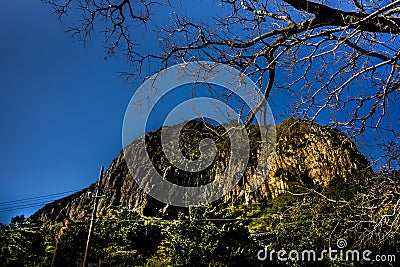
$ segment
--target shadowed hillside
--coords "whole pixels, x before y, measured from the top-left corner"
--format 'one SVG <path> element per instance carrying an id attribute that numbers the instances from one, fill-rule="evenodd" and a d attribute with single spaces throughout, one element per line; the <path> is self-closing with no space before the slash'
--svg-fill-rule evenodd
<path id="1" fill-rule="evenodd" d="M 264 159 L 260 157 L 261 130 L 254 125 L 247 128 L 250 146 L 250 154 L 244 175 L 228 194 L 213 203 L 197 207 L 180 208 L 162 203 L 145 194 L 133 178 L 142 178 L 151 183 L 152 179 L 144 167 L 143 155 L 147 153 L 160 174 L 170 182 L 186 186 L 206 185 L 218 178 L 226 167 L 232 146 L 223 129 L 200 121 L 194 121 L 168 128 L 173 130 L 183 125 L 178 144 L 167 138 L 166 145 L 178 145 L 186 158 L 194 160 L 200 157 L 199 142 L 205 138 L 213 139 L 216 149 L 215 159 L 210 166 L 196 173 L 179 170 L 169 162 L 161 147 L 161 128 L 144 136 L 147 147 L 136 140 L 124 150 L 134 159 L 131 175 L 122 152 L 110 165 L 98 187 L 101 195 L 88 260 L 98 266 L 259 266 L 264 263 L 269 266 L 357 266 L 361 264 L 360 259 L 332 259 L 325 255 L 321 261 L 281 261 L 276 258 L 260 259 L 258 252 L 267 246 L 276 251 L 282 249 L 302 251 L 311 249 L 318 251 L 335 248 L 338 240 L 346 241 L 347 249 L 369 250 L 376 254 L 385 254 L 392 263 L 399 252 L 400 202 L 400 181 L 399 172 L 373 173 L 367 160 L 357 150 L 354 144 L 340 131 L 300 119 L 288 119 L 276 127 L 275 157 Z M 25 221 L 23 217 L 16 217 L 10 225 L 0 225 L 0 266 L 78 266 L 82 263 L 93 204 L 93 199 L 88 198 L 88 193 L 95 191 L 95 183 L 81 191 L 47 205 Z M 269 172 L 261 172 L 255 166 L 270 161 Z M 256 180 L 263 182 L 254 192 L 251 187 Z M 367 266 L 386 266 L 372 263 Z"/>
<path id="2" fill-rule="evenodd" d="M 255 125 L 251 125 L 247 130 L 249 136 L 251 153 L 245 174 L 230 193 L 224 197 L 225 202 L 240 204 L 248 204 L 275 197 L 293 185 L 313 186 L 317 185 L 328 186 L 333 180 L 345 181 L 360 171 L 370 170 L 369 163 L 357 150 L 355 145 L 341 132 L 328 127 L 324 127 L 307 120 L 295 119 L 289 119 L 278 125 L 276 131 L 277 140 L 276 153 L 268 173 L 257 173 L 255 167 L 258 162 L 260 131 Z M 180 146 L 184 155 L 189 159 L 199 157 L 199 142 L 205 138 L 211 138 L 217 145 L 217 155 L 212 165 L 201 172 L 193 173 L 176 169 L 168 160 L 162 150 L 161 143 L 161 129 L 157 130 L 146 135 L 147 150 L 135 140 L 126 151 L 134 155 L 136 164 L 133 175 L 146 179 L 146 171 L 141 163 L 144 153 L 148 153 L 159 173 L 167 180 L 173 183 L 186 186 L 197 186 L 210 183 L 224 171 L 230 155 L 230 143 L 228 138 L 223 135 L 224 129 L 199 121 L 188 122 L 183 128 L 180 137 Z M 175 219 L 179 211 L 186 212 L 185 208 L 175 208 L 159 202 L 148 196 L 139 188 L 128 169 L 122 152 L 112 163 L 106 172 L 100 186 L 104 198 L 100 199 L 99 206 L 99 216 L 106 216 L 110 209 L 124 207 L 141 215 L 164 216 Z M 94 189 L 89 187 L 73 195 L 49 204 L 32 216 L 32 220 L 50 223 L 61 222 L 65 219 L 80 220 L 90 215 L 91 201 L 86 194 Z M 254 179 L 264 180 L 261 186 L 253 193 L 250 187 Z"/>

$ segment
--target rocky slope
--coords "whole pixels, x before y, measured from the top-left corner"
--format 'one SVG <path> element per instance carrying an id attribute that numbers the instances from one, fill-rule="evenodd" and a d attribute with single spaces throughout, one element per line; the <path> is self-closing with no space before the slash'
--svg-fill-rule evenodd
<path id="1" fill-rule="evenodd" d="M 277 126 L 277 136 L 276 155 L 273 159 L 268 173 L 258 173 L 255 167 L 259 160 L 259 132 L 255 126 L 251 126 L 247 129 L 249 134 L 251 155 L 244 175 L 231 192 L 224 197 L 225 201 L 236 203 L 249 203 L 274 197 L 295 185 L 300 186 L 327 186 L 333 181 L 341 181 L 345 182 L 360 171 L 370 169 L 368 161 L 358 152 L 353 142 L 339 131 L 328 127 L 324 127 L 303 119 L 289 119 Z M 140 159 L 144 153 L 148 153 L 159 173 L 170 182 L 186 186 L 196 186 L 210 183 L 223 172 L 227 164 L 230 153 L 230 141 L 222 135 L 222 128 L 195 121 L 186 124 L 182 129 L 179 145 L 184 155 L 189 159 L 196 159 L 200 156 L 199 145 L 200 140 L 207 138 L 213 139 L 217 148 L 216 158 L 211 166 L 200 172 L 194 173 L 178 170 L 169 162 L 162 150 L 160 143 L 160 129 L 146 135 L 147 149 L 141 145 L 136 139 L 125 152 L 131 153 Z M 162 203 L 150 197 L 139 188 L 132 175 L 145 178 L 148 173 L 139 160 L 136 161 L 135 171 L 131 174 L 128 169 L 123 152 L 109 166 L 100 183 L 101 193 L 106 197 L 100 198 L 98 211 L 99 216 L 107 216 L 114 209 L 126 208 L 141 215 L 151 215 L 175 217 L 178 211 L 185 211 L 185 209 L 172 207 Z M 47 205 L 32 216 L 31 220 L 43 223 L 53 223 L 67 220 L 79 220 L 89 216 L 91 210 L 92 202 L 87 196 L 88 192 L 94 190 L 94 184 L 89 187 L 75 194 Z M 251 186 L 255 178 L 263 181 L 260 187 L 253 192 Z"/>

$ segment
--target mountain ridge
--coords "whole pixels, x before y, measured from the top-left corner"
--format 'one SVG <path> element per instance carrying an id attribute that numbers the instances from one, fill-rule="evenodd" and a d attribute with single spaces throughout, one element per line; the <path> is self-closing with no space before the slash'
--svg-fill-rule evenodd
<path id="1" fill-rule="evenodd" d="M 354 143 L 338 130 L 325 126 L 321 126 L 308 120 L 292 118 L 284 121 L 278 125 L 276 131 L 277 135 L 276 154 L 270 166 L 268 173 L 257 174 L 255 168 L 259 146 L 256 141 L 260 138 L 256 125 L 251 125 L 248 129 L 251 153 L 246 171 L 233 190 L 223 197 L 223 201 L 229 202 L 233 204 L 244 204 L 257 202 L 273 198 L 295 186 L 327 186 L 334 181 L 339 180 L 345 182 L 353 176 L 362 171 L 373 172 L 366 158 L 358 152 Z M 104 197 L 99 200 L 98 216 L 105 217 L 114 209 L 126 209 L 139 215 L 158 216 L 172 218 L 176 218 L 179 212 L 186 212 L 187 208 L 172 207 L 156 200 L 145 193 L 137 184 L 131 175 L 146 177 L 146 171 L 142 169 L 139 160 L 135 169 L 135 173 L 130 174 L 122 151 L 112 162 L 105 173 L 99 186 Z M 216 142 L 218 149 L 217 157 L 212 167 L 208 168 L 200 175 L 179 171 L 170 164 L 163 153 L 160 143 L 160 129 L 145 135 L 147 148 L 137 147 L 135 141 L 130 145 L 131 151 L 137 155 L 148 153 L 154 164 L 162 176 L 171 182 L 176 183 L 185 180 L 190 181 L 185 186 L 196 186 L 200 183 L 208 183 L 221 173 L 226 166 L 228 153 L 224 149 L 229 149 L 229 142 L 224 140 Z M 95 184 L 93 184 L 72 195 L 48 204 L 31 216 L 30 220 L 43 224 L 52 224 L 69 220 L 76 221 L 88 218 L 91 210 L 91 201 L 87 196 L 89 191 L 93 191 Z M 185 124 L 181 132 L 180 146 L 184 155 L 195 158 L 199 156 L 198 142 L 205 138 L 215 138 L 215 132 L 222 131 L 221 128 L 198 121 L 193 121 Z M 256 191 L 251 192 L 250 186 L 253 178 L 265 180 Z"/>

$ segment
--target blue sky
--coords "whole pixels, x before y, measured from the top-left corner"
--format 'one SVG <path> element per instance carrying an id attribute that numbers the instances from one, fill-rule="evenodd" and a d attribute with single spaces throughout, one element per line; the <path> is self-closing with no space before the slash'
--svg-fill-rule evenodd
<path id="1" fill-rule="evenodd" d="M 121 132 L 125 111 L 136 87 L 124 86 L 124 79 L 117 74 L 122 71 L 129 71 L 129 66 L 122 56 L 106 60 L 104 51 L 102 47 L 103 41 L 94 36 L 85 49 L 80 42 L 75 41 L 64 31 L 68 23 L 61 24 L 55 15 L 51 15 L 50 7 L 38 1 L 0 0 L 0 128 L 0 177 L 1 181 L 0 194 L 0 222 L 9 223 L 11 217 L 20 214 L 30 215 L 41 206 L 4 212 L 20 205 L 52 200 L 60 195 L 26 201 L 5 203 L 10 201 L 81 189 L 96 181 L 101 165 L 108 167 L 111 162 L 121 151 Z M 191 17 L 213 16 L 210 5 L 217 4 L 212 2 L 190 4 L 178 11 L 185 12 Z M 141 29 L 136 29 L 135 35 L 140 37 L 141 51 L 155 49 L 158 45 L 157 40 L 150 40 L 155 36 L 148 33 L 138 34 Z M 271 106 L 273 113 L 287 104 L 287 92 L 283 91 L 275 97 L 275 105 Z M 168 19 L 169 10 L 158 7 L 154 23 L 159 24 Z M 163 117 L 158 112 L 151 122 L 155 124 L 161 123 Z M 188 96 L 180 95 L 175 100 L 188 99 Z M 327 123 L 326 117 L 321 117 L 318 122 Z M 77 12 L 67 19 L 74 21 Z"/>
<path id="2" fill-rule="evenodd" d="M 0 159 L 0 222 L 9 223 L 11 217 L 22 214 L 29 216 L 41 207 L 39 206 L 2 212 L 22 206 L 53 200 L 68 195 L 70 191 L 83 189 L 97 180 L 100 168 L 103 164 L 107 168 L 111 162 L 122 150 L 121 139 L 124 114 L 135 88 L 124 83 L 125 79 L 118 74 L 122 71 L 129 71 L 129 66 L 122 55 L 106 60 L 102 42 L 99 35 L 94 35 L 86 48 L 64 31 L 69 23 L 61 24 L 50 8 L 39 1 L 0 0 L 0 49 L 1 53 L 0 70 L 0 144 L 1 148 Z M 158 45 L 153 36 L 144 30 L 139 40 L 146 45 L 139 47 L 142 51 L 155 49 Z M 211 14 L 206 5 L 200 6 L 192 5 L 183 10 L 191 17 L 201 12 Z M 160 7 L 157 11 L 156 24 L 168 19 L 167 11 Z M 72 12 L 67 19 L 71 21 L 77 20 L 79 12 Z M 41 197 L 22 201 L 13 200 Z M 66 193 L 52 196 L 48 195 L 62 192 Z M 157 119 L 156 124 L 162 122 Z"/>
<path id="3" fill-rule="evenodd" d="M 59 23 L 56 16 L 51 16 L 49 7 L 40 3 L 40 1 L 0 0 L 0 49 L 1 53 L 0 62 L 0 145 L 1 149 L 0 158 L 0 202 L 39 196 L 84 188 L 96 180 L 101 166 L 107 167 L 121 150 L 121 130 L 125 109 L 133 93 L 132 87 L 124 86 L 124 81 L 117 73 L 127 68 L 126 62 L 117 58 L 105 62 L 102 47 L 90 42 L 87 48 L 83 48 L 81 43 L 75 42 L 64 31 L 63 25 Z M 0 213 L 0 222 L 9 223 L 10 217 L 20 214 L 29 215 L 39 207 Z M 0 209 L 11 205 L 0 204 Z"/>

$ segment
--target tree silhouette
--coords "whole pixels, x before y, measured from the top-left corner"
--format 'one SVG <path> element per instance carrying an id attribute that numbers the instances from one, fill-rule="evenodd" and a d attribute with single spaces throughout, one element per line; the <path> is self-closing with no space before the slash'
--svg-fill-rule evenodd
<path id="1" fill-rule="evenodd" d="M 87 0 L 83 1 L 41 0 L 53 7 L 56 14 L 62 19 L 77 8 L 82 19 L 66 30 L 85 44 L 95 30 L 103 33 L 107 56 L 123 53 L 132 64 L 134 71 L 125 72 L 129 76 L 146 75 L 144 66 L 159 66 L 153 72 L 177 63 L 199 60 L 208 60 L 229 65 L 239 69 L 253 79 L 262 88 L 265 99 L 272 100 L 275 95 L 285 96 L 289 104 L 285 111 L 294 116 L 306 117 L 313 120 L 321 117 L 355 137 L 369 130 L 373 130 L 384 150 L 399 151 L 398 130 L 399 121 L 397 103 L 399 96 L 399 65 L 400 1 L 324 0 L 267 0 L 263 1 L 243 0 L 221 0 L 214 4 L 211 13 L 219 15 L 213 18 L 188 18 L 180 6 L 201 4 L 153 0 Z M 157 13 L 151 13 L 161 6 L 172 11 L 168 25 L 156 25 L 161 49 L 160 53 L 140 53 L 136 46 L 140 44 L 140 36 L 135 35 L 138 25 L 149 25 L 149 20 L 157 21 Z M 398 166 L 398 156 L 385 153 L 392 166 Z M 254 119 L 254 114 L 249 114 L 248 121 Z M 265 105 L 264 101 L 259 104 L 260 109 Z"/>

